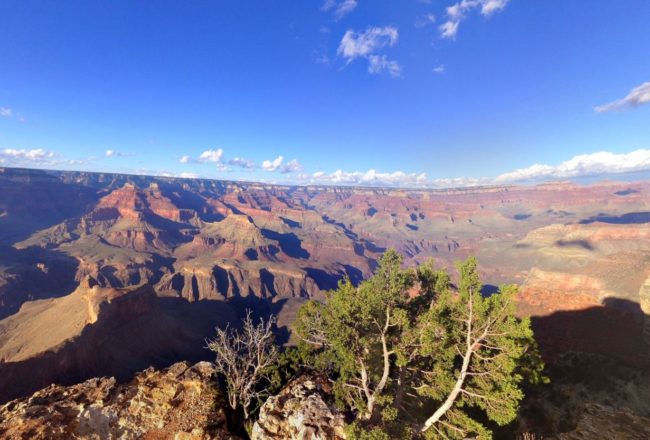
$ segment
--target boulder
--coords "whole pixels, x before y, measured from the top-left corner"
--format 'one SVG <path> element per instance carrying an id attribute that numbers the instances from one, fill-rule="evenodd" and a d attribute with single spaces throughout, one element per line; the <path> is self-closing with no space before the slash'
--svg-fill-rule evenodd
<path id="1" fill-rule="evenodd" d="M 331 388 L 326 378 L 306 374 L 290 382 L 278 395 L 269 398 L 261 408 L 258 420 L 253 427 L 251 440 L 277 440 L 281 439 L 302 440 L 334 440 L 346 438 L 344 431 L 345 424 L 344 416 L 327 403 L 327 395 Z"/>

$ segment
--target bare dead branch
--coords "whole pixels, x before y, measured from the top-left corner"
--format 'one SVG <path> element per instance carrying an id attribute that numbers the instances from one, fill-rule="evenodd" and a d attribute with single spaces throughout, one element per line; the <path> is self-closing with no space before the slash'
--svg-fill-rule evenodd
<path id="1" fill-rule="evenodd" d="M 239 331 L 231 329 L 228 325 L 223 329 L 216 329 L 216 334 L 214 338 L 206 341 L 209 349 L 215 353 L 215 358 L 216 371 L 225 378 L 229 403 L 232 409 L 236 409 L 241 405 L 245 418 L 249 417 L 249 409 L 253 403 L 259 400 L 263 393 L 256 388 L 259 382 L 266 377 L 266 370 L 278 360 L 278 352 L 272 330 L 275 320 L 273 316 L 266 321 L 261 318 L 259 324 L 255 325 L 251 317 L 251 312 L 249 309 L 243 321 L 243 328 Z"/>

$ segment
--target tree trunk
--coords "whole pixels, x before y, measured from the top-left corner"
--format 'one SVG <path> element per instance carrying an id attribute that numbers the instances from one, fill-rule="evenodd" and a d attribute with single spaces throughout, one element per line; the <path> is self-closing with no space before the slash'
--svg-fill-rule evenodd
<path id="1" fill-rule="evenodd" d="M 423 432 L 429 429 L 434 424 L 439 421 L 442 417 L 453 405 L 456 399 L 460 393 L 467 373 L 471 356 L 471 347 L 467 352 L 464 358 L 460 374 L 452 390 L 444 402 L 434 413 L 430 418 L 426 420 L 421 430 Z"/>
<path id="2" fill-rule="evenodd" d="M 473 303 L 472 290 L 470 287 L 469 294 L 469 301 L 468 305 L 469 313 L 467 321 L 466 342 L 466 350 L 460 372 L 457 380 L 454 386 L 444 402 L 434 413 L 430 418 L 426 420 L 421 430 L 423 432 L 429 429 L 434 424 L 440 420 L 443 416 L 453 405 L 458 396 L 461 392 L 467 373 L 473 351 L 474 343 L 472 339 L 473 309 Z M 486 328 L 484 333 L 487 332 L 487 328 Z"/>

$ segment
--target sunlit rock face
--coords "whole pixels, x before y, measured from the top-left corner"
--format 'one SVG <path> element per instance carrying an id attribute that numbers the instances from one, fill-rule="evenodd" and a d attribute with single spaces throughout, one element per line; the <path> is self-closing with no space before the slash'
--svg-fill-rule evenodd
<path id="1" fill-rule="evenodd" d="M 331 399 L 331 386 L 326 378 L 308 375 L 304 375 L 291 382 L 283 388 L 278 395 L 268 398 L 261 408 L 259 416 L 253 427 L 251 439 L 256 440 L 337 440 L 346 438 L 344 430 L 345 425 L 344 416 L 327 403 Z"/>
<path id="2" fill-rule="evenodd" d="M 12 401 L 0 407 L 0 437 L 7 439 L 32 439 L 65 440 L 73 438 L 96 439 L 127 439 L 146 438 L 200 440 L 217 438 L 222 439 L 237 439 L 227 432 L 223 400 L 215 385 L 213 364 L 203 362 L 194 365 L 178 363 L 162 371 L 149 369 L 140 373 L 129 383 L 119 385 L 114 378 L 95 378 L 79 384 L 67 387 L 53 385 L 36 393 L 31 397 Z"/>

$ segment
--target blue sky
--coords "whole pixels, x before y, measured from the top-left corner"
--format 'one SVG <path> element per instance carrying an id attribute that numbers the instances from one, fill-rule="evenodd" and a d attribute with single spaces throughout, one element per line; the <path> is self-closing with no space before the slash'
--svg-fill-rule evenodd
<path id="1" fill-rule="evenodd" d="M 647 0 L 605 1 L 444 0 L 142 1 L 63 1 L 3 0 L 0 7 L 0 165 L 123 172 L 299 183 L 344 183 L 437 186 L 560 178 L 650 170 L 650 104 L 650 5 Z"/>

